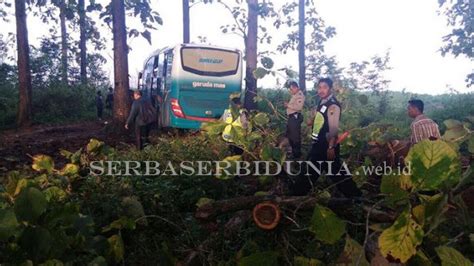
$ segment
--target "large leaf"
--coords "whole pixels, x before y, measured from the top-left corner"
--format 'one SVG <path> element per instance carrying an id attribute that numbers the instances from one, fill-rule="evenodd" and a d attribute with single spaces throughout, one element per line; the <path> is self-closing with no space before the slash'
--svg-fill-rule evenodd
<path id="1" fill-rule="evenodd" d="M 10 209 L 0 209 L 0 240 L 5 240 L 7 239 L 14 234 L 18 225 L 18 222 L 15 215 L 14 211 Z"/>
<path id="2" fill-rule="evenodd" d="M 436 251 L 441 260 L 441 265 L 444 266 L 473 266 L 472 262 L 465 258 L 460 252 L 453 248 L 445 246 L 441 246 L 436 248 Z"/>
<path id="3" fill-rule="evenodd" d="M 314 233 L 316 238 L 319 240 L 329 244 L 332 244 L 339 240 L 345 232 L 345 223 L 340 219 L 336 215 L 336 214 L 329 209 L 318 204 L 316 204 L 311 220 L 311 222 L 309 230 Z"/>
<path id="4" fill-rule="evenodd" d="M 32 222 L 36 221 L 39 216 L 45 211 L 47 206 L 47 202 L 46 198 L 42 192 L 37 189 L 33 187 L 29 187 L 22 190 L 22 191 L 16 199 L 14 209 L 18 220 Z"/>
<path id="5" fill-rule="evenodd" d="M 124 244 L 122 239 L 120 235 L 112 235 L 112 236 L 108 238 L 108 241 L 110 246 L 109 255 L 113 258 L 115 262 L 119 262 L 123 260 L 124 254 Z"/>
<path id="6" fill-rule="evenodd" d="M 273 68 L 274 64 L 273 60 L 269 57 L 262 57 L 261 62 L 264 67 L 268 69 L 269 69 Z"/>
<path id="7" fill-rule="evenodd" d="M 47 258 L 48 254 L 51 249 L 51 245 L 53 242 L 50 232 L 46 229 L 38 226 L 36 227 L 27 227 L 22 233 L 19 240 L 19 244 L 22 248 L 22 249 L 26 251 L 31 259 L 38 260 L 42 257 L 43 258 Z"/>
<path id="8" fill-rule="evenodd" d="M 448 200 L 448 195 L 441 193 L 432 196 L 424 195 L 420 195 L 420 199 L 425 207 L 424 214 L 424 219 L 426 224 L 429 225 L 429 229 L 432 230 L 438 226 L 442 220 L 441 218 Z"/>
<path id="9" fill-rule="evenodd" d="M 260 67 L 256 68 L 253 72 L 253 76 L 256 78 L 254 79 L 261 79 L 266 76 L 269 72 L 269 71 L 264 68 Z"/>
<path id="10" fill-rule="evenodd" d="M 254 121 L 256 125 L 260 126 L 264 126 L 269 123 L 270 120 L 267 114 L 265 113 L 259 112 L 261 113 L 256 114 L 253 120 Z"/>
<path id="11" fill-rule="evenodd" d="M 346 238 L 346 243 L 344 249 L 342 253 L 339 257 L 336 263 L 336 265 L 343 265 L 350 266 L 348 265 L 366 266 L 370 265 L 365 256 L 365 252 L 361 245 L 359 243 L 348 236 Z"/>
<path id="12" fill-rule="evenodd" d="M 455 150 L 452 146 L 445 142 L 440 140 L 435 141 L 423 140 L 411 148 L 406 158 L 406 162 L 411 168 L 411 174 L 410 178 L 414 187 L 420 190 L 436 190 L 442 188 L 443 185 L 452 186 L 460 180 L 461 175 L 461 171 L 458 153 Z"/>
<path id="13" fill-rule="evenodd" d="M 75 164 L 69 163 L 68 163 L 60 170 L 60 174 L 66 176 L 71 176 L 76 175 L 79 171 L 79 166 Z"/>
<path id="14" fill-rule="evenodd" d="M 49 156 L 45 155 L 37 155 L 33 157 L 33 161 L 32 168 L 37 171 L 45 171 L 51 174 L 54 169 L 54 163 L 53 159 Z"/>
<path id="15" fill-rule="evenodd" d="M 96 154 L 99 153 L 104 145 L 104 142 L 100 141 L 96 139 L 91 139 L 87 145 L 86 149 L 88 153 Z"/>
<path id="16" fill-rule="evenodd" d="M 397 219 L 392 226 L 383 231 L 378 240 L 379 247 L 382 255 L 386 257 L 390 255 L 404 263 L 416 253 L 416 247 L 422 243 L 424 233 L 422 227 L 412 218 L 409 210 L 405 210 Z"/>
<path id="17" fill-rule="evenodd" d="M 229 156 L 223 159 L 222 162 L 218 163 L 216 167 L 216 172 L 215 177 L 221 179 L 226 180 L 234 177 L 234 174 L 238 172 L 237 165 L 242 158 L 242 156 L 240 155 L 235 155 L 233 156 Z M 242 169 L 241 169 L 241 171 L 246 171 Z"/>
<path id="18" fill-rule="evenodd" d="M 324 265 L 322 262 L 317 259 L 313 258 L 308 258 L 299 256 L 295 256 L 297 257 L 294 257 L 294 265 L 297 266 L 315 266 Z"/>
<path id="19" fill-rule="evenodd" d="M 262 266 L 269 266 L 278 265 L 278 253 L 274 251 L 266 251 L 264 252 L 258 252 L 245 257 L 241 258 L 238 264 L 240 266 L 257 266 L 255 265 Z"/>
<path id="20" fill-rule="evenodd" d="M 468 132 L 464 126 L 462 122 L 456 120 L 451 119 L 444 121 L 445 126 L 446 124 L 447 129 L 444 134 L 442 138 L 448 141 L 454 141 L 462 139 Z"/>
<path id="21" fill-rule="evenodd" d="M 404 200 L 408 198 L 409 193 L 403 189 L 402 190 L 401 183 L 401 179 L 399 176 L 395 175 L 386 175 L 384 176 L 383 176 L 380 188 L 381 192 L 387 196 L 388 203 L 392 205 L 398 203 L 402 203 L 403 201 Z"/>

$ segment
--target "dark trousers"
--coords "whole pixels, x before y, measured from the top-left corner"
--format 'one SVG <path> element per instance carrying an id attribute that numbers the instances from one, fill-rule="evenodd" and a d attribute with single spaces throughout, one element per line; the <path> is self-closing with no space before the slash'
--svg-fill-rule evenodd
<path id="1" fill-rule="evenodd" d="M 103 107 L 101 106 L 97 106 L 97 117 L 100 119 L 102 119 L 103 109 Z"/>
<path id="2" fill-rule="evenodd" d="M 149 142 L 148 137 L 149 137 L 150 127 L 152 125 L 148 124 L 150 125 L 139 126 L 135 126 L 135 137 L 136 145 L 137 149 L 142 150 L 144 146 L 144 144 Z"/>
<path id="3" fill-rule="evenodd" d="M 294 158 L 299 158 L 301 155 L 301 124 L 303 121 L 303 117 L 301 113 L 294 113 L 289 115 L 287 125 L 287 137 L 289 141 L 289 143 L 292 149 L 292 153 Z"/>
<path id="4" fill-rule="evenodd" d="M 340 157 L 340 147 L 338 144 L 335 148 L 335 158 L 332 162 L 327 160 L 327 153 L 328 145 L 327 141 L 323 141 L 314 143 L 308 156 L 308 160 L 312 162 L 318 169 L 321 165 L 320 172 L 322 173 L 326 173 L 329 178 L 335 183 L 338 190 L 348 197 L 360 197 L 362 194 L 355 183 L 342 165 Z M 302 174 L 298 176 L 294 182 L 290 185 L 290 189 L 293 195 L 307 195 L 310 191 L 312 187 L 312 183 L 314 184 L 319 177 L 319 173 L 312 168 L 308 166 L 309 172 L 306 172 L 306 166 L 302 166 Z M 329 169 L 329 164 L 331 165 L 331 169 Z M 327 171 L 330 170 L 331 174 Z M 322 162 L 321 164 L 317 162 Z"/>

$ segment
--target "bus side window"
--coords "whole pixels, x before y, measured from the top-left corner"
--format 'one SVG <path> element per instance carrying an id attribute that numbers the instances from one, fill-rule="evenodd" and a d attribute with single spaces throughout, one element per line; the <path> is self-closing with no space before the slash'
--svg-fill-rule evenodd
<path id="1" fill-rule="evenodd" d="M 144 89 L 146 94 L 148 94 L 152 88 L 152 76 L 154 60 L 154 56 L 152 59 L 151 57 L 147 63 L 146 62 L 145 70 L 143 74 L 144 80 Z"/>
<path id="2" fill-rule="evenodd" d="M 165 82 L 165 91 L 169 91 L 171 88 L 171 75 L 173 60 L 173 55 L 172 50 L 169 50 L 165 55 L 166 59 L 165 60 L 165 65 L 166 67 L 164 68 Z"/>

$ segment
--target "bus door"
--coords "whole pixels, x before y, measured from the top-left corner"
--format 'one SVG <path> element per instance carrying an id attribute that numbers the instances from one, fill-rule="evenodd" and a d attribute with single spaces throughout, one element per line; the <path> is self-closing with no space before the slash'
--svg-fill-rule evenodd
<path id="1" fill-rule="evenodd" d="M 162 70 L 158 72 L 161 74 L 161 95 L 162 101 L 161 112 L 162 126 L 169 126 L 170 122 L 170 96 L 172 79 L 171 78 L 172 67 L 173 57 L 173 50 L 171 49 L 164 52 L 160 57 L 164 58 L 163 59 L 162 66 Z"/>

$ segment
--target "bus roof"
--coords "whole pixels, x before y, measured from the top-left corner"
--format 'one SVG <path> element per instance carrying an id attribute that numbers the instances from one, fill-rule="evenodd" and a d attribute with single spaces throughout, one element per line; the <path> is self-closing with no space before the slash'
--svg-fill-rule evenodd
<path id="1" fill-rule="evenodd" d="M 224 50 L 235 51 L 240 53 L 240 50 L 235 48 L 225 47 L 212 45 L 204 44 L 199 44 L 189 43 L 185 44 L 181 43 L 173 46 L 167 46 L 160 49 L 157 49 L 150 54 L 145 60 L 143 64 L 144 65 L 147 63 L 150 58 L 155 56 L 168 50 L 177 48 L 178 47 L 195 47 L 212 48 L 216 48 Z"/>

